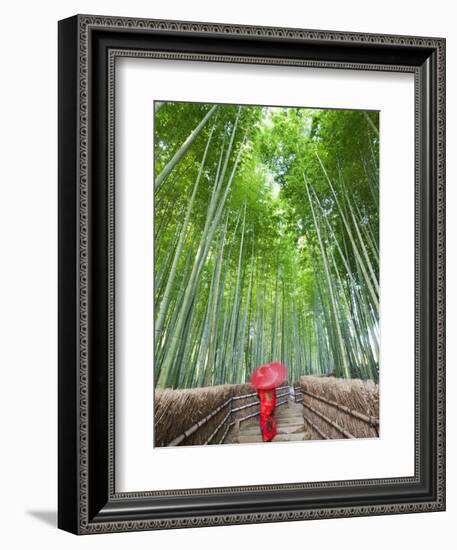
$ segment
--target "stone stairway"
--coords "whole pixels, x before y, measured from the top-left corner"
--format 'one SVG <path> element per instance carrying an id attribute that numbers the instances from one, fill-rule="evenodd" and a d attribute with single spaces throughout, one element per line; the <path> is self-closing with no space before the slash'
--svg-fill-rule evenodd
<path id="1" fill-rule="evenodd" d="M 305 424 L 303 418 L 303 409 L 302 405 L 295 403 L 290 399 L 286 404 L 281 405 L 276 408 L 274 416 L 277 424 L 277 434 L 272 441 L 274 442 L 295 441 L 300 441 L 312 438 L 305 428 Z M 239 427 L 235 426 L 228 438 L 225 443 L 262 443 L 261 431 L 259 424 L 259 418 L 258 416 L 241 423 Z"/>

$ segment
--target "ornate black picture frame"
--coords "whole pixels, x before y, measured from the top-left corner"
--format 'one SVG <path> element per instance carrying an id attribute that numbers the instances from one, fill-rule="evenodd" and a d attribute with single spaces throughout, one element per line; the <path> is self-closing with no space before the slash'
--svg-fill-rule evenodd
<path id="1" fill-rule="evenodd" d="M 445 510 L 445 492 L 444 247 L 445 121 L 445 39 L 186 22 L 77 15 L 59 22 L 59 485 L 58 522 L 61 529 L 79 534 L 297 520 Z M 207 488 L 134 493 L 117 493 L 114 484 L 114 359 L 113 350 L 114 282 L 114 186 L 113 157 L 114 61 L 117 56 L 150 57 L 165 59 L 197 60 L 414 73 L 415 85 L 415 172 L 416 183 L 415 226 L 416 373 L 415 378 L 415 473 L 414 477 L 291 484 L 243 487 Z"/>

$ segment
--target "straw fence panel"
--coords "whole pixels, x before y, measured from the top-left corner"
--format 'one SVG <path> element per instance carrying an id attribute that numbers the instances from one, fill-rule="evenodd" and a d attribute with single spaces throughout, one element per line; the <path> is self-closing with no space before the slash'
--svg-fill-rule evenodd
<path id="1" fill-rule="evenodd" d="M 200 445 L 205 444 L 221 423 L 230 410 L 231 405 L 230 398 L 235 395 L 240 395 L 252 393 L 252 389 L 248 384 L 242 385 L 234 385 L 227 384 L 208 387 L 191 389 L 156 389 L 154 403 L 154 446 L 167 446 L 175 439 L 197 423 L 203 420 L 219 408 L 221 409 L 186 439 L 185 445 Z M 222 427 L 219 432 L 213 436 L 211 443 L 218 443 L 219 436 L 224 432 Z"/>
<path id="2" fill-rule="evenodd" d="M 322 439 L 322 433 L 329 439 L 356 438 L 370 438 L 379 436 L 379 386 L 372 381 L 339 379 L 332 377 L 302 376 L 299 380 L 298 386 L 303 398 L 305 419 L 309 419 L 308 426 L 314 439 Z"/>

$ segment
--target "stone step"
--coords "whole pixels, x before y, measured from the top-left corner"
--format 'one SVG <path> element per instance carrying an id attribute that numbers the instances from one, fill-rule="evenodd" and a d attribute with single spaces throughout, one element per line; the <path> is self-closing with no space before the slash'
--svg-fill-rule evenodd
<path id="1" fill-rule="evenodd" d="M 275 409 L 275 414 L 283 414 L 287 415 L 292 414 L 303 414 L 303 407 L 282 407 Z"/>
<path id="2" fill-rule="evenodd" d="M 278 422 L 303 422 L 303 414 L 293 414 L 289 415 L 279 414 L 275 414 L 274 419 Z M 257 415 L 256 417 L 245 421 L 240 423 L 240 427 L 247 426 L 259 426 L 259 418 Z"/>
<path id="3" fill-rule="evenodd" d="M 273 438 L 273 442 L 301 441 L 307 439 L 307 433 L 303 432 L 302 433 L 282 434 L 278 434 Z M 238 437 L 238 443 L 258 443 L 263 441 L 261 435 L 256 436 L 254 435 L 250 435 L 246 436 L 240 433 Z"/>
<path id="4" fill-rule="evenodd" d="M 277 422 L 275 427 L 279 430 L 294 430 L 298 428 L 304 430 L 306 425 L 302 422 L 289 422 L 287 423 Z M 253 426 L 241 426 L 240 433 L 249 432 L 260 432 L 260 427 L 258 424 Z"/>
<path id="5" fill-rule="evenodd" d="M 303 415 L 296 415 L 296 414 L 288 416 L 274 414 L 274 418 L 277 423 L 303 423 L 304 419 Z M 246 421 L 240 423 L 240 427 L 251 426 L 259 426 L 259 417 L 255 417 L 254 419 L 250 419 Z"/>
<path id="6" fill-rule="evenodd" d="M 283 422 L 298 421 L 303 422 L 303 415 L 296 415 L 286 416 L 274 415 L 274 419 L 275 418 L 277 422 Z"/>
<path id="7" fill-rule="evenodd" d="M 299 426 L 306 427 L 306 424 L 300 419 L 298 419 L 294 421 L 284 422 L 278 422 L 276 419 L 276 425 L 278 428 L 281 427 L 288 428 L 292 426 Z M 242 424 L 239 431 L 254 430 L 259 430 L 260 428 L 259 422 L 255 424 L 247 425 L 243 426 Z"/>
<path id="8" fill-rule="evenodd" d="M 276 425 L 278 429 L 282 428 L 287 429 L 300 427 L 304 430 L 306 426 L 302 419 L 298 419 L 294 420 L 286 421 L 280 421 L 276 420 Z M 254 424 L 246 425 L 241 424 L 239 432 L 254 431 L 260 431 L 260 426 L 258 422 Z"/>
<path id="9" fill-rule="evenodd" d="M 299 423 L 301 424 L 279 425 L 277 427 L 277 433 L 284 433 L 282 434 L 291 433 L 305 432 L 305 427 L 303 423 Z M 256 426 L 245 429 L 240 429 L 240 434 L 244 435 L 259 434 L 261 433 L 260 427 L 254 427 Z"/>

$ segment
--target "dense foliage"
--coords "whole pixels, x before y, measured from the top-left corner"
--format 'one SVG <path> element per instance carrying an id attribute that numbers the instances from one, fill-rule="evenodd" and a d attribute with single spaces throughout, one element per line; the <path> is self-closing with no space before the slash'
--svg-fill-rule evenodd
<path id="1" fill-rule="evenodd" d="M 333 373 L 337 376 L 378 379 L 379 332 L 378 161 L 379 140 L 378 112 L 178 103 L 165 103 L 155 106 L 155 383 L 161 387 L 187 387 L 246 382 L 253 368 L 269 360 L 281 360 L 288 367 L 290 381 L 309 373 Z"/>

